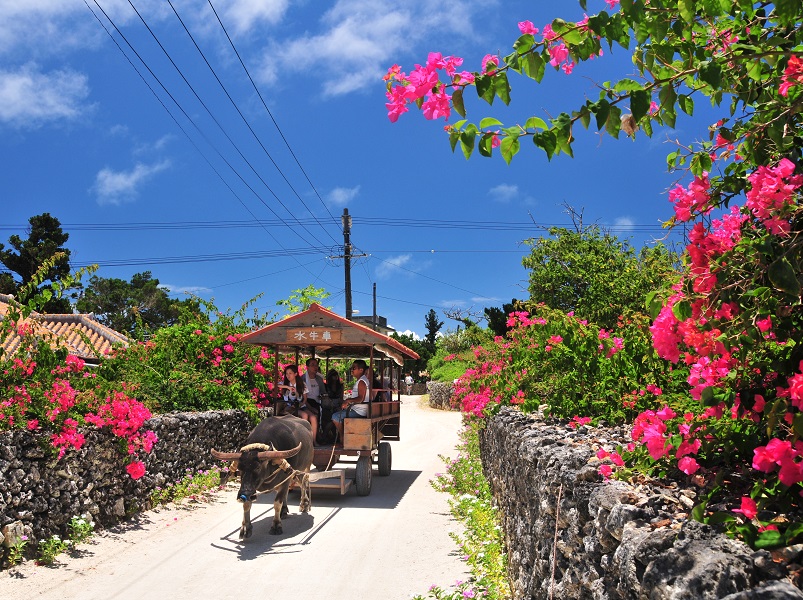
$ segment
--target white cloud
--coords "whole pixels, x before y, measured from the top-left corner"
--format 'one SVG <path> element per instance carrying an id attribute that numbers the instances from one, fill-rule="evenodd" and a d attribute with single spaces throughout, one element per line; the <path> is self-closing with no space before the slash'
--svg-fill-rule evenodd
<path id="1" fill-rule="evenodd" d="M 76 119 L 89 107 L 84 104 L 89 92 L 87 75 L 70 70 L 60 70 L 43 73 L 34 65 L 28 64 L 15 71 L 0 70 L 0 122 L 4 122 L 16 127 L 25 128 L 38 127 L 47 122 Z"/>
<path id="2" fill-rule="evenodd" d="M 502 301 L 498 298 L 492 297 L 472 297 L 470 302 L 479 304 L 482 303 L 493 303 Z"/>
<path id="3" fill-rule="evenodd" d="M 386 259 L 380 263 L 376 269 L 376 275 L 377 279 L 386 279 L 391 277 L 406 269 L 405 265 L 409 263 L 412 257 L 410 254 L 399 255 L 399 256 Z"/>
<path id="4" fill-rule="evenodd" d="M 338 187 L 333 189 L 328 195 L 326 199 L 327 203 L 331 206 L 340 207 L 344 206 L 353 200 L 359 192 L 360 188 L 359 185 L 352 188 L 348 188 Z"/>
<path id="5" fill-rule="evenodd" d="M 493 200 L 503 203 L 508 203 L 519 195 L 519 189 L 517 185 L 505 184 L 499 184 L 488 191 Z"/>
<path id="6" fill-rule="evenodd" d="M 150 179 L 156 174 L 168 168 L 171 164 L 167 159 L 158 163 L 147 165 L 138 162 L 134 168 L 128 171 L 114 171 L 108 168 L 104 168 L 97 174 L 95 184 L 93 188 L 98 196 L 97 200 L 99 204 L 120 204 L 134 199 L 138 193 L 138 187 Z"/>
<path id="7" fill-rule="evenodd" d="M 476 36 L 471 24 L 471 18 L 478 7 L 487 7 L 487 3 L 462 0 L 444 0 L 436 4 L 425 0 L 410 0 L 401 4 L 393 4 L 383 0 L 338 0 L 332 8 L 323 15 L 319 32 L 305 34 L 295 39 L 275 39 L 263 52 L 260 77 L 269 84 L 277 80 L 280 70 L 305 72 L 312 68 L 321 75 L 324 96 L 342 95 L 374 85 L 393 60 L 406 53 L 420 41 L 431 40 L 434 35 L 453 34 L 469 37 Z"/>
<path id="8" fill-rule="evenodd" d="M 614 226 L 617 231 L 633 231 L 635 223 L 631 218 L 627 217 L 620 217 L 614 220 Z"/>
<path id="9" fill-rule="evenodd" d="M 421 336 L 414 331 L 408 329 L 402 332 L 398 332 L 402 335 L 406 335 L 410 336 L 415 340 L 419 341 L 423 339 Z"/>
<path id="10" fill-rule="evenodd" d="M 289 5 L 289 0 L 228 0 L 222 4 L 225 8 L 221 18 L 228 28 L 230 22 L 238 32 L 244 32 L 264 22 L 272 24 L 278 23 L 284 15 Z"/>
<path id="11" fill-rule="evenodd" d="M 467 306 L 467 302 L 463 300 L 443 300 L 438 303 L 445 308 L 461 308 Z"/>

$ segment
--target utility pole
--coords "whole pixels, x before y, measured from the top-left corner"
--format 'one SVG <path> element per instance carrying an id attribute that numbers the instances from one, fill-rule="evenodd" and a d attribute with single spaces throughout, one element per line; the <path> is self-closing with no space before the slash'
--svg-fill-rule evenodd
<path id="1" fill-rule="evenodd" d="M 373 320 L 372 318 L 373 324 L 373 329 L 377 331 L 377 320 L 376 297 L 376 284 L 374 281 L 373 286 Z"/>
<path id="2" fill-rule="evenodd" d="M 352 300 L 351 277 L 351 259 L 368 256 L 365 253 L 354 255 L 352 252 L 353 248 L 350 239 L 352 220 L 347 208 L 345 208 L 341 217 L 343 228 L 344 241 L 343 254 L 339 256 L 331 256 L 332 259 L 344 259 L 345 283 L 345 315 L 347 320 L 352 320 Z"/>
<path id="3" fill-rule="evenodd" d="M 350 232 L 352 221 L 347 208 L 344 208 L 341 220 L 343 225 L 344 245 L 345 286 L 345 316 L 347 320 L 352 320 L 352 300 L 351 277 L 351 267 L 352 247 L 350 241 Z"/>

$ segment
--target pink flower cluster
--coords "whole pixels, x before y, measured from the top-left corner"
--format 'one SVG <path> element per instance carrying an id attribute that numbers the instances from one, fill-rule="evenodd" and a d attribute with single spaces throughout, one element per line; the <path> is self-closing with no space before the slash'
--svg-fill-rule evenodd
<path id="1" fill-rule="evenodd" d="M 797 55 L 791 55 L 786 66 L 781 80 L 782 82 L 779 88 L 779 94 L 787 98 L 790 89 L 794 86 L 799 85 L 803 85 L 803 59 Z"/>
<path id="2" fill-rule="evenodd" d="M 708 214 L 712 208 L 709 204 L 710 199 L 708 193 L 710 189 L 710 184 L 707 173 L 704 173 L 702 177 L 695 177 L 694 181 L 686 189 L 678 184 L 669 193 L 669 199 L 674 205 L 674 209 L 677 220 L 684 222 L 690 221 L 695 214 Z"/>
<path id="3" fill-rule="evenodd" d="M 772 168 L 761 166 L 747 178 L 752 186 L 746 195 L 746 205 L 757 219 L 761 221 L 770 232 L 776 235 L 785 235 L 789 233 L 790 225 L 789 221 L 784 214 L 787 208 L 795 205 L 794 194 L 803 184 L 803 175 L 793 175 L 796 166 L 789 160 L 785 158 Z"/>
<path id="4" fill-rule="evenodd" d="M 425 65 L 417 64 L 409 75 L 405 74 L 398 65 L 393 65 L 384 77 L 390 87 L 386 93 L 388 117 L 391 122 L 396 122 L 401 115 L 409 110 L 407 104 L 423 100 L 421 108 L 426 119 L 449 118 L 451 111 L 451 96 L 445 92 L 446 84 L 440 82 L 440 71 L 444 71 L 449 80 L 448 85 L 465 85 L 474 82 L 474 74 L 465 71 L 457 72 L 457 68 L 462 64 L 463 58 L 451 56 L 443 57 L 441 53 L 430 53 Z M 391 85 L 394 80 L 397 85 Z"/>
<path id="5" fill-rule="evenodd" d="M 778 478 L 785 486 L 791 486 L 797 483 L 803 482 L 803 464 L 801 460 L 803 456 L 803 441 L 798 440 L 793 443 L 787 440 L 773 438 L 764 446 L 757 447 L 754 451 L 753 468 L 765 473 L 774 472 L 779 467 Z"/>

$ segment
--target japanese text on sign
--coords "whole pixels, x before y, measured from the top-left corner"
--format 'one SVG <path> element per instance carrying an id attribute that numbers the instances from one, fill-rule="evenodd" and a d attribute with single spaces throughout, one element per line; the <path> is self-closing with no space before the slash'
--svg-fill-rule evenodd
<path id="1" fill-rule="evenodd" d="M 286 330 L 286 341 L 297 343 L 302 345 L 307 344 L 334 343 L 341 341 L 341 329 L 319 327 L 317 328 L 294 328 Z"/>

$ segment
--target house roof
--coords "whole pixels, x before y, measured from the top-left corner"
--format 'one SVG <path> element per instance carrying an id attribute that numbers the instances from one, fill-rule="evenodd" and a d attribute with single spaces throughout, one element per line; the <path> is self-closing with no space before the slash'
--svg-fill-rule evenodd
<path id="1" fill-rule="evenodd" d="M 244 343 L 276 347 L 280 350 L 314 350 L 321 355 L 344 356 L 354 356 L 355 352 L 373 347 L 402 364 L 404 357 L 419 359 L 418 354 L 398 341 L 361 324 L 350 321 L 332 312 L 317 304 L 313 304 L 308 309 L 254 331 L 242 337 L 240 341 Z"/>
<path id="2" fill-rule="evenodd" d="M 23 321 L 33 329 L 34 334 L 48 341 L 52 347 L 66 347 L 69 354 L 94 363 L 115 345 L 128 345 L 129 339 L 122 334 L 99 323 L 92 314 L 42 314 L 33 312 Z M 20 336 L 14 331 L 0 341 L 0 347 L 6 356 L 17 350 L 21 342 Z M 0 293 L 0 319 L 4 318 L 9 309 L 9 302 L 14 298 Z"/>

